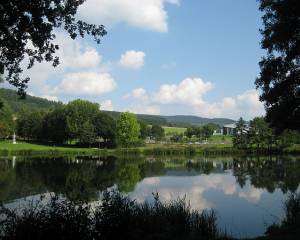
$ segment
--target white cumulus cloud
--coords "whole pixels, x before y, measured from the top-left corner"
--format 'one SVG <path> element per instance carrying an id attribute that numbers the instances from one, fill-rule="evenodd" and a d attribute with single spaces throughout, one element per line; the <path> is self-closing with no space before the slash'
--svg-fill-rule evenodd
<path id="1" fill-rule="evenodd" d="M 112 91 L 116 88 L 117 84 L 109 73 L 86 72 L 81 72 L 77 73 L 70 73 L 65 75 L 61 83 L 55 88 L 53 92 L 60 94 L 73 95 L 96 95 Z"/>
<path id="2" fill-rule="evenodd" d="M 202 99 L 203 95 L 209 91 L 213 88 L 213 84 L 210 82 L 206 82 L 199 78 L 186 78 L 177 85 L 175 84 L 165 84 L 160 87 L 158 92 L 153 99 L 158 102 L 164 104 L 184 104 L 189 105 L 200 104 L 204 101 Z"/>
<path id="3" fill-rule="evenodd" d="M 119 65 L 126 68 L 135 69 L 140 69 L 144 64 L 144 59 L 146 55 L 144 52 L 140 51 L 139 51 L 129 50 L 131 51 L 126 51 L 125 53 L 121 55 L 121 57 L 119 61 Z"/>
<path id="4" fill-rule="evenodd" d="M 153 113 L 158 114 L 159 110 L 164 106 L 166 107 L 173 106 L 183 106 L 189 114 L 192 114 L 204 117 L 225 117 L 235 119 L 242 117 L 249 120 L 257 116 L 263 116 L 265 113 L 263 103 L 259 101 L 259 93 L 255 89 L 247 90 L 236 96 L 227 96 L 219 101 L 211 102 L 205 100 L 205 96 L 214 88 L 214 84 L 208 81 L 205 81 L 199 78 L 186 78 L 178 84 L 164 84 L 160 86 L 158 90 L 151 93 L 149 93 L 143 88 L 139 88 L 135 89 L 130 93 L 126 95 L 126 98 L 132 98 L 131 109 L 138 113 Z"/>
<path id="5" fill-rule="evenodd" d="M 165 9 L 165 4 L 167 3 L 175 5 L 179 5 L 179 0 L 89 0 L 79 7 L 78 14 L 80 18 L 89 22 L 96 24 L 103 24 L 106 26 L 111 26 L 115 24 L 124 23 L 135 27 L 161 32 L 168 32 L 168 25 L 167 21 L 168 17 L 167 11 Z"/>

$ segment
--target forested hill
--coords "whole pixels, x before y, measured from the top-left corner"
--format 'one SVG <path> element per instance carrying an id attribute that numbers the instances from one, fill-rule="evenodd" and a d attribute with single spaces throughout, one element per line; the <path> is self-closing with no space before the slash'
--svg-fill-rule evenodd
<path id="1" fill-rule="evenodd" d="M 222 126 L 226 124 L 230 124 L 235 122 L 234 120 L 225 118 L 205 118 L 196 116 L 186 115 L 176 115 L 174 116 L 164 116 L 164 118 L 168 121 L 166 122 L 177 123 L 188 123 L 192 125 L 203 125 L 209 123 L 214 123 L 219 125 Z"/>
<path id="2" fill-rule="evenodd" d="M 234 120 L 225 118 L 205 118 L 196 116 L 184 115 L 167 116 L 157 115 L 153 115 L 137 114 L 138 119 L 143 121 L 149 124 L 153 124 L 164 125 L 181 127 L 185 127 L 193 125 L 199 126 L 202 125 L 209 123 L 214 123 L 219 125 L 222 126 L 226 124 L 230 124 L 235 122 Z M 106 111 L 108 114 L 115 118 L 119 116 L 120 112 L 112 111 Z"/>
<path id="3" fill-rule="evenodd" d="M 209 123 L 213 123 L 223 126 L 221 125 L 229 124 L 235 122 L 235 121 L 231 119 L 221 118 L 204 118 L 196 116 L 189 116 L 181 115 L 171 116 L 151 115 L 141 114 L 137 114 L 138 119 L 145 122 L 145 123 L 153 125 L 154 124 L 168 126 L 186 127 L 192 125 L 203 125 Z M 27 95 L 25 99 L 20 99 L 15 90 L 7 89 L 0 88 L 0 98 L 5 100 L 10 106 L 14 112 L 18 112 L 24 106 L 33 110 L 46 110 L 54 107 L 58 107 L 62 105 L 62 103 L 48 100 L 43 98 Z M 110 115 L 114 118 L 118 118 L 120 112 L 112 111 L 104 111 Z"/>
<path id="4" fill-rule="evenodd" d="M 0 99 L 3 99 L 12 108 L 13 112 L 18 112 L 21 108 L 26 107 L 33 110 L 45 110 L 49 109 L 53 107 L 57 107 L 62 105 L 62 103 L 48 100 L 43 98 L 31 96 L 29 95 L 26 96 L 26 99 L 22 99 L 17 95 L 16 91 L 9 89 L 0 88 Z"/>

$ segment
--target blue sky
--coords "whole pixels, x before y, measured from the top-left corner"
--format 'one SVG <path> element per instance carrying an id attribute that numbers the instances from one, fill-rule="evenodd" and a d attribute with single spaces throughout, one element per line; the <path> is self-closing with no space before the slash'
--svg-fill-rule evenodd
<path id="1" fill-rule="evenodd" d="M 255 89 L 254 82 L 259 73 L 258 62 L 264 53 L 260 48 L 260 40 L 261 14 L 258 9 L 258 1 L 228 0 L 89 0 L 79 9 L 78 17 L 90 22 L 98 24 L 105 24 L 108 34 L 103 39 L 99 46 L 89 38 L 79 39 L 75 41 L 70 40 L 64 32 L 57 30 L 57 42 L 62 46 L 58 54 L 61 58 L 62 64 L 56 70 L 46 63 L 37 65 L 29 71 L 24 73 L 30 76 L 31 80 L 28 92 L 34 95 L 67 102 L 77 98 L 87 99 L 99 103 L 103 109 L 165 115 L 182 114 L 188 114 L 209 117 L 228 117 L 236 119 L 240 116 L 249 119 L 264 114 L 263 104 L 258 101 L 258 93 Z"/>

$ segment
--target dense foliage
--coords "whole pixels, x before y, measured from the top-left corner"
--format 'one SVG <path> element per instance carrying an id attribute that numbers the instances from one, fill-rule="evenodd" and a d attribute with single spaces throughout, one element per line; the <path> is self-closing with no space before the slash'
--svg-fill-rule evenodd
<path id="1" fill-rule="evenodd" d="M 261 31 L 263 38 L 260 46 L 268 52 L 262 59 L 259 64 L 261 70 L 260 75 L 256 81 L 256 86 L 262 90 L 261 101 L 264 101 L 267 113 L 267 120 L 276 131 L 281 132 L 285 129 L 300 130 L 300 38 L 300 0 L 260 0 L 260 9 L 263 13 L 263 28 Z"/>
<path id="2" fill-rule="evenodd" d="M 200 127 L 192 126 L 194 127 L 188 127 L 186 131 L 185 132 L 185 136 L 190 139 L 191 139 L 194 137 L 201 141 L 206 140 L 211 136 L 213 135 L 214 130 L 218 129 L 221 127 L 216 124 L 212 123 L 209 123 Z"/>
<path id="3" fill-rule="evenodd" d="M 299 131 L 293 130 L 285 130 L 280 134 L 276 133 L 273 128 L 271 128 L 269 123 L 262 117 L 257 117 L 250 121 L 249 125 L 247 126 L 245 121 L 241 117 L 239 120 L 236 125 L 237 125 L 234 136 L 233 141 L 234 145 L 239 148 L 256 148 L 257 150 L 266 149 L 270 150 L 274 147 L 281 149 L 287 147 L 291 146 L 293 144 L 300 144 L 300 135 Z"/>
<path id="4" fill-rule="evenodd" d="M 42 142 L 46 142 L 54 144 L 62 144 L 67 142 L 71 143 L 75 143 L 81 146 L 90 146 L 94 145 L 98 147 L 99 145 L 107 147 L 111 147 L 115 146 L 116 140 L 116 124 L 114 119 L 99 110 L 99 106 L 100 105 L 83 100 L 78 99 L 70 102 L 66 105 L 46 111 L 35 111 L 28 108 L 24 108 L 19 111 L 17 115 L 17 132 L 18 136 L 24 138 L 24 140 L 33 140 Z"/>
<path id="5" fill-rule="evenodd" d="M 105 192 L 100 206 L 93 208 L 83 202 L 75 204 L 76 203 L 66 200 L 62 200 L 55 196 L 48 202 L 39 202 L 35 204 L 16 212 L 4 207 L 0 208 L 2 232 L 5 239 L 87 239 L 130 239 L 134 240 L 143 239 L 170 239 L 174 240 L 179 239 L 219 239 L 221 235 L 217 227 L 216 216 L 213 211 L 192 211 L 184 198 L 179 200 L 167 203 L 162 203 L 159 199 L 158 194 L 154 195 L 154 203 L 138 203 L 128 197 L 123 196 L 117 192 Z"/>
<path id="6" fill-rule="evenodd" d="M 2 100 L 0 99 L 1 106 L 0 109 L 0 139 L 6 138 L 12 135 L 14 130 L 14 126 L 13 115 L 12 111 L 8 104 Z"/>
<path id="7" fill-rule="evenodd" d="M 125 112 L 121 113 L 119 118 L 117 121 L 117 137 L 119 142 L 122 146 L 127 147 L 135 145 L 138 143 L 140 135 L 140 126 L 136 117 L 133 113 Z"/>
<path id="8" fill-rule="evenodd" d="M 11 0 L 9 1 L 1 1 L 0 6 L 0 74 L 6 73 L 5 78 L 9 83 L 18 88 L 20 94 L 24 94 L 29 78 L 21 79 L 20 75 L 23 70 L 21 66 L 24 59 L 28 59 L 27 68 L 31 68 L 35 62 L 40 62 L 44 61 L 51 62 L 54 67 L 59 64 L 59 59 L 55 54 L 60 47 L 53 42 L 56 36 L 54 32 L 55 28 L 63 28 L 74 40 L 78 35 L 82 37 L 86 35 L 91 35 L 97 43 L 100 43 L 100 38 L 106 34 L 104 26 L 99 26 L 82 21 L 75 18 L 78 7 L 86 1 L 84 0 L 57 0 L 53 1 L 45 0 Z"/>

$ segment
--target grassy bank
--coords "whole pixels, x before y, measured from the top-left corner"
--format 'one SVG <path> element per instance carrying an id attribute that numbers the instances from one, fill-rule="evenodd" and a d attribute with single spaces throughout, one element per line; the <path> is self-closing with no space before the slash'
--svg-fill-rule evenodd
<path id="1" fill-rule="evenodd" d="M 263 149 L 259 151 L 255 149 L 240 149 L 234 148 L 232 144 L 228 143 L 229 144 L 147 144 L 141 147 L 129 148 L 102 149 L 88 148 L 79 148 L 71 145 L 61 146 L 55 146 L 24 142 L 19 142 L 16 144 L 6 141 L 0 141 L 0 156 L 9 156 L 13 155 L 18 156 L 41 156 L 48 155 L 46 156 L 67 155 L 80 155 L 84 156 L 95 155 L 107 156 L 134 155 L 143 155 L 147 156 L 149 155 L 158 156 L 199 155 L 231 155 L 254 154 L 265 154 L 269 153 L 268 149 Z M 300 145 L 295 145 L 284 149 L 273 149 L 271 153 L 300 154 Z"/>
<path id="2" fill-rule="evenodd" d="M 68 155 L 72 154 L 77 155 L 92 155 L 105 154 L 105 150 L 101 150 L 89 148 L 81 148 L 69 146 L 55 146 L 39 144 L 35 143 L 31 143 L 19 141 L 17 144 L 12 144 L 11 142 L 5 141 L 0 141 L 0 155 L 4 156 L 11 155 L 23 156 L 38 155 Z"/>

